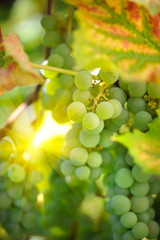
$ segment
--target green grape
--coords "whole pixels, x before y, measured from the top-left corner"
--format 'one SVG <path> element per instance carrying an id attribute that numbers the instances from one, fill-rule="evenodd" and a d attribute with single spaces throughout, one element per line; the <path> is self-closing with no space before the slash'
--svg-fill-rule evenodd
<path id="1" fill-rule="evenodd" d="M 122 240 L 136 240 L 138 239 L 134 237 L 131 231 L 127 231 L 122 237 Z"/>
<path id="2" fill-rule="evenodd" d="M 147 238 L 151 239 L 156 238 L 158 237 L 160 230 L 160 228 L 157 222 L 155 221 L 150 221 L 148 224 L 149 234 L 148 232 Z"/>
<path id="3" fill-rule="evenodd" d="M 81 147 L 75 147 L 77 148 L 73 148 L 70 153 L 70 159 L 73 165 L 77 166 L 81 166 L 85 164 L 87 160 L 88 156 L 88 153 L 86 149 Z"/>
<path id="4" fill-rule="evenodd" d="M 146 108 L 146 103 L 144 99 L 142 98 L 137 98 L 131 97 L 128 99 L 127 106 L 128 111 L 134 114 L 135 114 L 140 111 L 144 111 Z"/>
<path id="5" fill-rule="evenodd" d="M 94 129 L 98 127 L 99 126 L 99 122 L 100 122 L 99 118 L 96 114 L 92 112 L 89 112 L 85 114 L 84 115 L 82 119 L 82 125 L 87 129 Z"/>
<path id="6" fill-rule="evenodd" d="M 122 111 L 120 115 L 112 120 L 113 124 L 118 125 L 116 126 L 120 126 L 128 122 L 130 117 L 129 112 L 124 108 L 122 108 Z"/>
<path id="7" fill-rule="evenodd" d="M 125 159 L 126 163 L 130 166 L 133 166 L 134 163 L 133 162 L 134 160 L 132 156 L 128 153 L 125 155 Z"/>
<path id="8" fill-rule="evenodd" d="M 149 202 L 149 206 L 152 206 L 154 202 L 154 198 L 152 196 L 148 195 L 147 196 Z"/>
<path id="9" fill-rule="evenodd" d="M 94 151 L 90 153 L 89 153 L 87 161 L 87 163 L 91 168 L 95 168 L 99 167 L 102 163 L 103 160 L 101 154 L 99 152 L 95 151 Z"/>
<path id="10" fill-rule="evenodd" d="M 151 113 L 149 113 L 145 111 L 141 111 L 137 113 L 136 113 L 134 117 L 134 123 L 135 127 L 141 130 L 141 131 L 145 131 L 149 128 L 148 126 L 148 122 L 149 124 L 152 120 L 152 118 L 150 114 Z"/>
<path id="11" fill-rule="evenodd" d="M 115 132 L 119 130 L 120 126 L 117 125 L 112 122 L 114 121 L 110 119 L 105 122 L 105 127 L 113 132 Z"/>
<path id="12" fill-rule="evenodd" d="M 44 73 L 44 75 L 46 79 L 50 79 L 55 80 L 55 79 L 58 75 L 58 72 L 47 70 L 45 68 Z M 44 65 L 47 66 L 48 66 L 48 64 Z"/>
<path id="13" fill-rule="evenodd" d="M 146 82 L 140 82 L 136 81 L 138 82 L 129 82 L 128 84 L 128 88 L 129 92 L 132 97 L 141 97 L 145 94 L 147 89 L 147 85 Z"/>
<path id="14" fill-rule="evenodd" d="M 110 89 L 109 92 L 109 99 L 115 99 L 119 101 L 122 105 L 126 102 L 127 97 L 125 92 L 121 89 L 117 87 L 114 87 Z"/>
<path id="15" fill-rule="evenodd" d="M 156 83 L 152 82 L 149 82 L 147 88 L 147 93 L 148 93 L 150 97 L 155 98 L 160 98 L 160 85 Z"/>
<path id="16" fill-rule="evenodd" d="M 115 165 L 114 170 L 117 171 L 122 168 L 128 168 L 128 166 L 125 161 L 124 155 L 123 154 L 119 154 L 119 156 L 118 154 L 116 158 L 114 158 Z"/>
<path id="17" fill-rule="evenodd" d="M 111 103 L 107 102 L 102 102 L 98 104 L 96 108 L 96 114 L 97 114 L 99 118 L 104 120 L 108 119 L 112 117 L 114 113 L 114 107 Z"/>
<path id="18" fill-rule="evenodd" d="M 69 119 L 75 122 L 81 122 L 82 119 L 84 114 L 86 113 L 86 108 L 84 104 L 80 102 L 75 102 L 71 103 L 68 107 L 67 112 Z"/>
<path id="19" fill-rule="evenodd" d="M 43 175 L 40 171 L 36 170 L 35 170 L 31 172 L 29 177 L 29 181 L 33 184 L 35 184 L 35 185 L 39 183 L 43 180 Z"/>
<path id="20" fill-rule="evenodd" d="M 124 90 L 124 91 L 128 91 L 128 82 L 121 80 L 120 78 L 118 82 L 120 88 Z"/>
<path id="21" fill-rule="evenodd" d="M 84 130 L 81 130 L 80 135 L 79 134 L 80 141 L 82 145 L 88 148 L 92 148 L 96 146 L 96 144 L 97 146 L 100 140 L 100 136 L 99 134 L 95 135 L 91 135 L 87 134 Z"/>
<path id="22" fill-rule="evenodd" d="M 148 223 L 150 220 L 150 215 L 149 217 L 148 211 L 146 212 L 144 212 L 137 215 L 139 223 L 140 222 Z"/>
<path id="23" fill-rule="evenodd" d="M 53 96 L 55 93 L 55 91 L 61 87 L 59 83 L 59 79 L 57 78 L 53 78 L 55 79 L 46 79 L 45 85 L 44 83 L 42 90 L 42 93 L 45 93 Z"/>
<path id="24" fill-rule="evenodd" d="M 60 166 L 60 169 L 63 175 L 66 176 L 70 176 L 74 175 L 75 169 L 75 168 L 71 163 L 71 162 L 66 160 L 62 162 Z"/>
<path id="25" fill-rule="evenodd" d="M 112 161 L 113 159 L 111 154 L 107 149 L 104 149 L 100 150 L 100 152 L 101 156 L 102 154 L 103 163 L 102 161 L 102 166 L 105 170 L 111 166 L 112 166 Z"/>
<path id="26" fill-rule="evenodd" d="M 117 81 L 119 77 L 118 73 L 113 72 L 109 72 L 105 70 L 101 69 L 100 68 L 99 75 L 100 79 L 104 82 L 108 84 L 106 85 L 110 85 L 116 82 Z"/>
<path id="27" fill-rule="evenodd" d="M 122 188 L 116 185 L 115 189 L 115 193 L 118 194 L 124 195 L 128 196 L 130 194 L 129 189 L 125 188 Z"/>
<path id="28" fill-rule="evenodd" d="M 55 49 L 55 53 L 59 54 L 64 57 L 68 56 L 69 55 L 71 51 L 67 44 L 63 43 L 59 44 Z"/>
<path id="29" fill-rule="evenodd" d="M 75 170 L 75 174 L 78 179 L 83 180 L 87 180 L 88 179 L 90 175 L 90 171 L 89 167 L 85 166 L 81 166 L 83 167 L 79 167 Z"/>
<path id="30" fill-rule="evenodd" d="M 17 199 L 21 197 L 23 193 L 23 185 L 14 185 L 8 189 L 7 192 L 10 198 L 11 197 L 13 199 Z"/>
<path id="31" fill-rule="evenodd" d="M 115 195 L 111 198 L 110 203 L 111 210 L 114 214 L 121 215 L 126 213 L 130 210 L 131 206 L 131 202 L 130 202 L 129 198 L 123 195 L 118 194 L 116 195 Z"/>
<path id="32" fill-rule="evenodd" d="M 147 212 L 149 214 L 150 220 L 153 220 L 154 219 L 156 214 L 155 215 L 155 210 L 153 208 L 149 208 Z"/>
<path id="33" fill-rule="evenodd" d="M 90 171 L 90 179 L 95 180 L 96 180 L 100 177 L 102 173 L 102 169 L 100 168 L 91 168 Z"/>
<path id="34" fill-rule="evenodd" d="M 113 215 L 110 215 L 109 219 L 110 223 L 114 225 L 116 222 L 120 222 L 119 219 L 120 221 L 120 217 L 117 215 L 111 214 Z"/>
<path id="35" fill-rule="evenodd" d="M 42 92 L 41 102 L 44 109 L 48 110 L 53 109 L 55 103 L 54 100 L 54 96 L 46 93 Z"/>
<path id="36" fill-rule="evenodd" d="M 92 76 L 89 72 L 85 71 L 81 71 L 77 73 L 74 79 L 74 80 L 76 87 L 80 89 L 81 90 L 86 90 L 91 87 L 92 83 Z"/>
<path id="37" fill-rule="evenodd" d="M 31 229 L 35 228 L 36 223 L 37 219 L 37 218 L 34 212 L 29 212 L 25 213 L 22 217 L 21 222 L 24 228 L 25 227 L 27 229 Z"/>
<path id="38" fill-rule="evenodd" d="M 146 211 L 147 211 L 147 210 L 149 207 L 149 202 L 147 197 L 146 196 L 144 197 L 132 197 L 131 200 L 131 207 L 132 211 L 134 211 L 136 213 L 142 213 Z"/>
<path id="39" fill-rule="evenodd" d="M 66 56 L 64 59 L 64 68 L 67 69 L 73 69 L 74 65 L 75 65 L 75 61 L 73 57 L 71 56 Z"/>
<path id="40" fill-rule="evenodd" d="M 81 128 L 79 127 L 74 127 L 70 129 L 67 133 L 65 137 L 65 141 L 67 145 L 72 147 L 81 146 L 81 143 L 79 139 L 79 134 L 81 130 Z"/>
<path id="41" fill-rule="evenodd" d="M 11 206 L 12 201 L 9 197 L 5 192 L 0 192 L 0 209 L 6 209 L 10 207 L 8 206 Z"/>
<path id="42" fill-rule="evenodd" d="M 104 121 L 101 119 L 100 118 L 99 125 L 94 129 L 88 129 L 83 126 L 83 130 L 90 135 L 97 135 L 98 134 L 103 130 L 104 126 Z"/>
<path id="43" fill-rule="evenodd" d="M 24 196 L 22 196 L 22 197 L 14 200 L 14 202 L 15 206 L 19 208 L 23 208 L 27 207 L 28 203 L 28 201 L 26 197 Z"/>
<path id="44" fill-rule="evenodd" d="M 134 179 L 133 179 L 131 171 L 127 168 L 122 168 L 116 172 L 115 177 L 115 181 L 117 184 L 119 186 L 123 188 L 128 188 L 133 185 Z"/>
<path id="45" fill-rule="evenodd" d="M 126 228 L 122 225 L 120 221 L 117 221 L 113 226 L 113 231 L 120 235 L 122 235 L 126 232 Z M 120 239 L 121 239 L 121 238 L 120 237 Z"/>
<path id="46" fill-rule="evenodd" d="M 47 31 L 44 37 L 44 40 L 43 41 L 45 46 L 49 47 L 51 48 L 56 46 L 54 45 L 56 45 L 61 41 L 61 37 L 59 33 L 60 32 L 54 31 L 50 31 L 52 30 L 48 31 Z"/>
<path id="47" fill-rule="evenodd" d="M 41 23 L 42 27 L 46 30 L 50 30 L 54 29 L 55 25 L 55 21 L 53 16 L 49 15 L 44 15 L 41 20 Z"/>
<path id="48" fill-rule="evenodd" d="M 19 183 L 17 182 L 22 182 L 25 178 L 26 177 L 26 173 L 23 167 L 20 165 L 16 163 L 15 163 L 11 165 L 8 170 L 8 176 L 11 180 L 11 181 L 15 182 Z"/>
<path id="49" fill-rule="evenodd" d="M 73 76 L 71 76 L 66 74 L 62 74 L 59 79 L 59 82 L 62 87 L 66 89 L 73 87 L 74 79 L 73 81 Z"/>
<path id="50" fill-rule="evenodd" d="M 112 114 L 111 119 L 117 118 L 121 113 L 122 111 L 122 107 L 121 103 L 117 100 L 116 99 L 112 99 L 107 102 L 110 103 L 111 103 L 114 109 L 113 116 Z"/>
<path id="51" fill-rule="evenodd" d="M 150 188 L 149 193 L 150 195 L 154 194 L 158 194 L 160 191 L 160 182 L 158 180 L 154 180 L 156 181 L 150 183 Z"/>
<path id="52" fill-rule="evenodd" d="M 113 143 L 112 139 L 111 141 L 111 136 L 113 136 L 113 132 L 107 129 L 104 129 L 100 134 L 100 138 L 99 145 L 100 145 L 105 148 L 110 147 Z"/>
<path id="53" fill-rule="evenodd" d="M 73 101 L 77 101 L 81 102 L 86 106 L 88 106 L 90 102 L 91 92 L 88 90 L 84 90 L 76 89 L 73 94 Z"/>
<path id="54" fill-rule="evenodd" d="M 137 222 L 137 215 L 135 213 L 131 212 L 129 212 L 125 213 L 125 214 L 121 216 L 120 221 L 122 225 L 126 228 L 130 228 L 134 227 Z"/>
<path id="55" fill-rule="evenodd" d="M 149 230 L 147 224 L 140 222 L 139 222 L 131 229 L 133 230 L 131 230 L 134 237 L 140 239 L 147 237 L 147 236 L 149 232 Z"/>
<path id="56" fill-rule="evenodd" d="M 67 89 L 61 88 L 60 88 L 57 90 L 56 91 L 54 95 L 54 100 L 55 104 L 57 103 L 58 105 L 61 104 L 64 106 L 65 104 L 67 105 L 71 102 L 72 98 L 71 92 Z"/>
<path id="57" fill-rule="evenodd" d="M 113 173 L 109 173 L 111 174 L 107 175 L 107 180 L 106 178 L 104 184 L 108 186 L 115 186 L 115 174 Z"/>
<path id="58" fill-rule="evenodd" d="M 1 162 L 0 165 L 0 176 L 6 173 L 7 169 L 8 171 L 9 163 L 7 162 Z"/>
<path id="59" fill-rule="evenodd" d="M 147 173 L 144 172 L 142 168 L 137 165 L 134 165 L 133 169 L 132 167 L 132 174 L 136 181 L 139 182 L 143 182 L 141 183 L 148 181 L 151 177 L 151 175 Z"/>
<path id="60" fill-rule="evenodd" d="M 130 189 L 131 193 L 135 196 L 138 197 L 142 197 L 146 195 L 149 191 L 149 184 L 146 182 L 143 183 L 135 182 Z"/>
<path id="61" fill-rule="evenodd" d="M 48 60 L 48 64 L 49 66 L 53 66 L 58 68 L 62 68 L 64 64 L 64 59 L 61 55 L 57 54 L 53 54 L 49 56 Z"/>

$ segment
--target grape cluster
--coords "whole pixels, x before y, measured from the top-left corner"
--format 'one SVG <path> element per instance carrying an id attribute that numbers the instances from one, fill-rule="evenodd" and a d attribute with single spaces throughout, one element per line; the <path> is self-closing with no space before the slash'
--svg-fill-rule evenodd
<path id="1" fill-rule="evenodd" d="M 72 100 L 72 96 L 74 85 L 73 77 L 69 75 L 65 74 L 57 74 L 57 73 L 45 70 L 44 75 L 47 79 L 43 87 L 42 92 L 42 105 L 44 109 L 51 110 L 54 118 L 61 123 L 65 122 L 68 120 L 66 112 L 68 106 Z M 74 67 L 74 58 L 70 55 L 71 51 L 70 46 L 72 40 L 70 34 L 67 39 L 65 43 L 60 37 L 60 33 L 55 30 L 55 17 L 48 15 L 44 15 L 41 22 L 42 26 L 46 31 L 44 38 L 44 45 L 51 48 L 50 55 L 47 61 L 47 65 L 60 68 L 71 69 Z"/>
<path id="2" fill-rule="evenodd" d="M 22 160 L 18 159 L 13 151 L 13 142 L 10 140 L 2 139 L 0 143 L 0 221 L 3 227 L 12 238 L 18 240 L 23 239 L 23 236 L 27 234 L 32 234 L 36 233 L 41 232 L 40 223 L 36 220 L 39 219 L 40 212 L 37 205 L 37 198 L 39 191 L 36 185 L 41 181 L 43 177 L 41 172 L 35 169 L 29 169 L 25 163 L 22 163 Z"/>

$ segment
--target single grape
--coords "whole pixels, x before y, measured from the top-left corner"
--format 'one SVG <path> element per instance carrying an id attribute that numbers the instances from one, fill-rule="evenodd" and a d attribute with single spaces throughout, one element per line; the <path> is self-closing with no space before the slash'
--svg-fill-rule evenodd
<path id="1" fill-rule="evenodd" d="M 114 107 L 111 103 L 107 102 L 102 102 L 98 104 L 96 108 L 96 113 L 99 117 L 99 118 L 104 120 L 108 119 L 112 117 L 114 113 Z"/>
<path id="2" fill-rule="evenodd" d="M 118 186 L 122 187 L 123 188 L 128 188 L 132 186 L 134 181 L 134 179 L 133 179 L 131 171 L 127 168 L 122 168 L 116 172 L 115 176 L 115 180 Z"/>
<path id="3" fill-rule="evenodd" d="M 78 88 L 81 90 L 86 90 L 91 87 L 92 81 L 92 76 L 89 72 L 85 71 L 81 71 L 77 73 L 74 79 L 75 84 L 77 87 Z"/>
<path id="4" fill-rule="evenodd" d="M 128 153 L 125 155 L 125 159 L 126 163 L 130 166 L 133 166 L 134 163 L 133 162 L 134 160 L 132 156 Z"/>
<path id="5" fill-rule="evenodd" d="M 66 176 L 72 176 L 73 175 L 75 171 L 75 167 L 72 165 L 70 161 L 65 160 L 65 161 L 62 162 L 60 166 L 60 169 L 63 175 Z"/>
<path id="6" fill-rule="evenodd" d="M 151 239 L 156 238 L 158 237 L 160 230 L 159 224 L 155 221 L 150 221 L 148 224 L 149 234 L 148 232 L 147 238 Z"/>
<path id="7" fill-rule="evenodd" d="M 70 159 L 73 165 L 78 166 L 84 165 L 86 162 L 88 157 L 88 153 L 86 149 L 81 147 L 75 147 L 77 148 L 73 148 L 70 153 Z"/>
<path id="8" fill-rule="evenodd" d="M 124 90 L 124 91 L 128 91 L 128 82 L 121 80 L 120 78 L 118 82 L 120 88 Z"/>
<path id="9" fill-rule="evenodd" d="M 88 148 L 92 148 L 96 146 L 96 144 L 97 146 L 100 140 L 100 136 L 99 134 L 95 135 L 91 135 L 87 134 L 84 130 L 81 130 L 80 135 L 79 134 L 80 141 L 82 145 Z"/>
<path id="10" fill-rule="evenodd" d="M 147 211 L 148 215 L 149 213 L 150 220 L 153 220 L 154 219 L 156 214 L 154 209 L 150 207 Z"/>
<path id="11" fill-rule="evenodd" d="M 85 128 L 90 129 L 94 129 L 98 127 L 99 126 L 99 122 L 100 122 L 99 118 L 96 114 L 92 112 L 89 112 L 85 114 L 84 115 L 82 119 L 82 124 Z"/>
<path id="12" fill-rule="evenodd" d="M 55 49 L 55 53 L 59 54 L 64 57 L 68 56 L 69 55 L 71 51 L 67 44 L 63 43 L 59 44 Z"/>
<path id="13" fill-rule="evenodd" d="M 114 87 L 110 89 L 109 92 L 109 99 L 115 99 L 119 101 L 122 105 L 126 102 L 127 97 L 125 92 L 120 88 L 116 87 Z"/>
<path id="14" fill-rule="evenodd" d="M 54 95 L 54 101 L 55 105 L 58 105 L 58 107 L 61 103 L 64 107 L 64 105 L 67 105 L 71 102 L 72 98 L 71 92 L 67 89 L 62 88 L 58 88 L 60 89 L 57 89 Z"/>
<path id="15" fill-rule="evenodd" d="M 88 106 L 90 102 L 91 92 L 88 90 L 84 90 L 76 89 L 73 94 L 73 101 L 77 101 L 81 102 L 86 106 Z"/>
<path id="16" fill-rule="evenodd" d="M 149 191 L 149 184 L 146 182 L 143 183 L 135 182 L 130 189 L 131 193 L 135 196 L 138 197 L 142 197 L 146 195 Z"/>
<path id="17" fill-rule="evenodd" d="M 137 165 L 133 165 L 135 166 L 132 168 L 132 174 L 136 181 L 139 182 L 144 182 L 148 181 L 151 177 L 151 175 L 147 173 L 144 172 L 142 168 Z"/>
<path id="18" fill-rule="evenodd" d="M 43 41 L 45 46 L 52 48 L 53 47 L 58 44 L 61 40 L 61 36 L 60 36 L 59 32 L 55 31 L 47 31 L 44 37 L 44 40 Z"/>
<path id="19" fill-rule="evenodd" d="M 152 120 L 152 118 L 151 114 L 145 111 L 139 111 L 141 112 L 137 112 L 134 117 L 134 123 L 135 127 L 141 130 L 141 131 L 145 131 L 149 128 L 148 125 Z"/>
<path id="20" fill-rule="evenodd" d="M 144 212 L 137 215 L 139 223 L 140 222 L 148 223 L 150 220 L 150 215 L 149 217 L 148 211 L 146 212 Z"/>
<path id="21" fill-rule="evenodd" d="M 67 112 L 69 119 L 76 122 L 80 122 L 82 120 L 83 116 L 86 112 L 86 108 L 84 104 L 80 102 L 75 102 L 71 103 L 68 107 Z"/>
<path id="22" fill-rule="evenodd" d="M 55 21 L 53 16 L 49 15 L 44 15 L 41 20 L 41 24 L 44 29 L 47 30 L 53 30 L 55 26 Z"/>
<path id="23" fill-rule="evenodd" d="M 35 227 L 37 219 L 35 213 L 33 212 L 28 212 L 23 215 L 22 216 L 21 222 L 24 228 L 25 227 L 27 229 L 33 229 Z"/>
<path id="24" fill-rule="evenodd" d="M 48 61 L 48 65 L 50 66 L 59 67 L 57 68 L 62 68 L 64 64 L 64 59 L 61 55 L 57 54 L 53 54 L 49 56 Z"/>
<path id="25" fill-rule="evenodd" d="M 153 98 L 158 98 L 159 100 L 160 96 L 160 85 L 156 83 L 152 82 L 149 82 L 147 88 L 147 92 L 149 95 L 150 96 Z"/>
<path id="26" fill-rule="evenodd" d="M 118 125 L 116 126 L 120 126 L 128 122 L 130 117 L 129 112 L 124 108 L 122 108 L 122 111 L 120 115 L 112 120 L 113 124 Z"/>
<path id="27" fill-rule="evenodd" d="M 81 146 L 81 143 L 79 139 L 79 134 L 81 130 L 81 127 L 74 127 L 70 129 L 67 133 L 65 137 L 65 141 L 68 146 L 74 147 Z"/>
<path id="28" fill-rule="evenodd" d="M 83 180 L 87 180 L 88 179 L 90 175 L 90 171 L 89 167 L 85 166 L 81 166 L 83 167 L 78 167 L 75 172 L 75 176 L 76 175 L 78 179 Z"/>
<path id="29" fill-rule="evenodd" d="M 132 197 L 131 200 L 131 208 L 133 212 L 138 213 L 142 213 L 146 211 L 147 211 L 147 210 L 149 207 L 149 202 L 147 197 L 146 196 L 144 197 Z"/>
<path id="30" fill-rule="evenodd" d="M 104 129 L 100 134 L 100 138 L 99 145 L 105 148 L 110 147 L 113 143 L 112 139 L 111 141 L 111 136 L 113 136 L 113 132 L 107 129 Z"/>
<path id="31" fill-rule="evenodd" d="M 21 197 L 23 193 L 23 185 L 15 185 L 11 187 L 7 190 L 7 192 L 10 198 L 11 197 L 13 199 L 17 199 Z"/>
<path id="32" fill-rule="evenodd" d="M 97 135 L 98 134 L 103 130 L 104 126 L 104 121 L 101 119 L 100 118 L 99 125 L 94 129 L 88 129 L 83 126 L 83 130 L 90 135 Z"/>
<path id="33" fill-rule="evenodd" d="M 128 196 L 130 194 L 129 189 L 125 188 L 122 188 L 117 185 L 116 185 L 115 189 L 115 193 L 118 194 L 124 195 Z"/>
<path id="34" fill-rule="evenodd" d="M 73 57 L 71 56 L 66 56 L 64 59 L 64 66 L 62 66 L 66 69 L 73 69 L 74 65 L 75 65 L 75 61 Z"/>
<path id="35" fill-rule="evenodd" d="M 144 111 L 146 108 L 146 103 L 144 99 L 142 98 L 137 98 L 131 97 L 128 99 L 127 106 L 128 111 L 134 114 L 135 114 L 140 111 Z"/>
<path id="36" fill-rule="evenodd" d="M 123 237 L 122 235 L 122 240 L 136 240 L 138 239 L 134 237 L 131 231 L 126 231 L 128 232 L 124 233 Z"/>
<path id="37" fill-rule="evenodd" d="M 129 92 L 132 97 L 141 97 L 145 94 L 147 89 L 147 85 L 146 82 L 138 82 L 138 81 L 136 82 L 132 81 L 134 82 L 129 82 L 128 87 Z"/>
<path id="38" fill-rule="evenodd" d="M 118 73 L 106 71 L 107 70 L 100 69 L 99 74 L 100 79 L 108 85 L 110 85 L 114 83 L 118 80 L 119 76 Z"/>
<path id="39" fill-rule="evenodd" d="M 117 100 L 116 99 L 112 99 L 107 102 L 110 103 L 111 103 L 114 109 L 113 116 L 112 114 L 111 119 L 117 118 L 121 113 L 122 111 L 122 107 L 121 103 Z"/>
<path id="40" fill-rule="evenodd" d="M 102 173 L 102 169 L 100 168 L 91 168 L 90 171 L 90 179 L 92 180 L 96 180 L 100 177 Z"/>
<path id="41" fill-rule="evenodd" d="M 147 236 L 149 232 L 149 230 L 147 224 L 140 222 L 139 222 L 131 229 L 133 230 L 131 230 L 134 237 L 138 239 L 141 239 L 147 237 Z"/>
<path id="42" fill-rule="evenodd" d="M 125 213 L 125 214 L 121 216 L 120 221 L 122 225 L 126 228 L 130 228 L 134 227 L 137 222 L 137 215 L 133 212 L 129 212 Z"/>
<path id="43" fill-rule="evenodd" d="M 11 165 L 8 170 L 8 177 L 14 182 L 18 182 L 16 183 L 21 182 L 25 179 L 26 176 L 26 173 L 23 167 L 20 165 L 16 163 L 15 163 Z"/>
<path id="44" fill-rule="evenodd" d="M 111 209 L 114 214 L 121 215 L 126 213 L 130 210 L 131 206 L 131 202 L 130 202 L 129 198 L 123 195 L 118 194 L 116 195 L 115 195 L 111 198 L 110 203 L 110 205 Z"/>
<path id="45" fill-rule="evenodd" d="M 94 151 L 90 153 L 89 153 L 87 161 L 87 164 L 92 168 L 96 168 L 100 166 L 103 160 L 101 154 L 99 152 L 95 151 Z"/>
<path id="46" fill-rule="evenodd" d="M 117 221 L 113 226 L 113 231 L 120 235 L 120 236 L 124 234 L 126 232 L 126 228 L 122 225 L 120 221 Z"/>
<path id="47" fill-rule="evenodd" d="M 38 171 L 39 170 L 35 170 L 31 172 L 29 178 L 29 179 L 32 184 L 37 184 L 41 182 L 43 180 L 43 176 L 42 172 Z"/>
<path id="48" fill-rule="evenodd" d="M 62 74 L 59 79 L 59 82 L 62 87 L 63 88 L 68 89 L 72 87 L 73 87 L 74 82 L 73 78 L 74 77 L 66 74 Z"/>

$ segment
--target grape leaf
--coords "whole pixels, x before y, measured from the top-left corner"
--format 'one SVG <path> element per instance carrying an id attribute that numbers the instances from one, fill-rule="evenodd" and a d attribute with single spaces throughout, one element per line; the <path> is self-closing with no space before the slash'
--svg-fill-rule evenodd
<path id="1" fill-rule="evenodd" d="M 20 87 L 16 87 L 11 91 L 7 91 L 3 93 L 0 97 L 0 128 L 4 127 L 6 122 L 7 122 L 8 118 L 15 109 L 30 96 L 33 92 L 35 88 L 35 85 L 31 85 L 31 86 Z"/>
<path id="2" fill-rule="evenodd" d="M 14 88 L 14 87 L 18 85 L 20 86 L 24 86 L 36 83 L 43 83 L 44 81 L 43 77 L 37 72 L 33 69 L 29 61 L 29 59 L 26 53 L 24 52 L 23 47 L 19 40 L 18 36 L 12 33 L 7 36 L 6 36 L 4 41 L 2 41 L 2 35 L 0 30 L 0 66 L 4 68 L 0 68 L 0 91 L 2 92 L 6 90 L 10 90 Z"/>
<path id="3" fill-rule="evenodd" d="M 160 12 L 160 1 L 158 0 L 131 0 L 129 1 L 135 2 L 144 6 L 145 6 L 152 16 L 153 15 L 154 15 Z"/>
<path id="4" fill-rule="evenodd" d="M 128 148 L 130 153 L 133 157 L 136 163 L 146 170 L 148 170 L 154 173 L 160 174 L 160 110 L 158 110 L 158 113 L 159 117 L 153 121 L 150 125 L 149 124 L 150 128 L 146 133 L 143 133 L 138 130 L 135 130 L 132 134 L 131 132 L 121 135 L 114 137 L 115 141 L 117 141 L 123 144 Z"/>
<path id="5" fill-rule="evenodd" d="M 83 69 L 86 69 L 98 67 L 119 71 L 120 75 L 125 79 L 130 80 L 153 81 L 160 82 L 160 14 L 153 16 L 151 16 L 146 8 L 128 0 L 117 0 L 113 1 L 107 0 L 68 0 L 68 2 L 76 5 L 78 9 L 76 14 L 79 21 L 79 29 L 75 31 L 73 48 L 74 48 L 73 54 L 78 62 L 78 66 Z"/>

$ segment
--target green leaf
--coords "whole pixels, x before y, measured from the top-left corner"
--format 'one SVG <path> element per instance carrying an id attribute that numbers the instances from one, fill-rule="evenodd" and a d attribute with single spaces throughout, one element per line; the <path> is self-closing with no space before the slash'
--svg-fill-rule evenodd
<path id="1" fill-rule="evenodd" d="M 67 0 L 72 4 L 76 5 L 78 9 L 76 15 L 79 22 L 79 29 L 75 31 L 73 49 L 73 54 L 78 62 L 78 66 L 83 69 L 89 69 L 97 67 L 102 67 L 106 69 L 117 70 L 123 78 L 127 80 L 132 80 L 151 81 L 160 82 L 160 30 L 159 26 L 160 22 L 160 15 L 151 16 L 145 8 L 133 2 L 126 0 L 117 0 L 113 1 L 107 0 Z"/>
<path id="2" fill-rule="evenodd" d="M 35 85 L 30 85 L 32 86 L 22 87 L 17 87 L 13 89 L 14 90 L 8 92 L 4 92 L 0 97 L 0 128 L 3 128 L 9 117 L 14 110 L 23 102 L 31 95 L 35 88 Z"/>
<path id="3" fill-rule="evenodd" d="M 138 130 L 135 130 L 132 134 L 131 132 L 121 135 L 115 137 L 114 139 L 127 147 L 130 153 L 133 157 L 136 163 L 146 170 L 148 170 L 154 173 L 160 174 L 160 114 L 160 110 L 158 110 L 158 115 L 159 117 L 156 119 L 149 125 L 150 127 L 149 131 L 145 133 L 143 133 Z"/>

